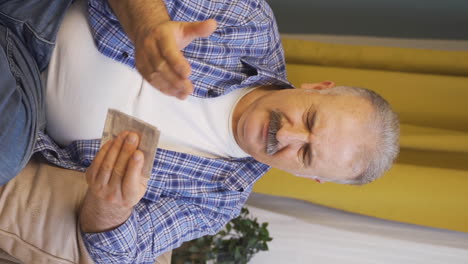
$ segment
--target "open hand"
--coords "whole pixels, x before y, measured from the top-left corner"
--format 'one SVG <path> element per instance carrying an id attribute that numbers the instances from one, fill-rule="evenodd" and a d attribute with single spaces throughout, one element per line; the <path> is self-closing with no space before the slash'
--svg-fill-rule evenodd
<path id="1" fill-rule="evenodd" d="M 189 22 L 167 21 L 152 27 L 147 27 L 141 30 L 135 36 L 135 56 L 137 69 L 150 84 L 162 92 L 167 95 L 174 96 L 180 99 L 184 99 L 193 92 L 193 85 L 189 78 L 191 71 L 191 66 L 184 57 L 181 51 L 196 38 L 201 37 L 207 37 L 215 31 L 217 25 L 215 19 L 211 19 L 201 22 Z"/>

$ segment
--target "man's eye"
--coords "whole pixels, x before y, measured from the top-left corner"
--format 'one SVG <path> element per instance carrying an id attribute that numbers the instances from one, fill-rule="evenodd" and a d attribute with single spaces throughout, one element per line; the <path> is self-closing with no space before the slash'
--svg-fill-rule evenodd
<path id="1" fill-rule="evenodd" d="M 305 166 L 307 166 L 309 161 L 308 158 L 308 144 L 306 144 L 302 147 L 301 151 L 302 149 L 302 161 Z"/>
<path id="2" fill-rule="evenodd" d="M 308 119 L 309 123 L 308 121 L 308 129 L 311 130 L 312 130 L 312 129 L 314 126 L 315 121 L 316 117 L 316 112 L 315 110 L 311 117 L 312 118 Z"/>
<path id="3" fill-rule="evenodd" d="M 306 126 L 309 131 L 310 131 L 311 127 L 311 123 L 310 120 L 311 122 L 310 113 L 312 111 L 308 111 L 306 118 Z"/>

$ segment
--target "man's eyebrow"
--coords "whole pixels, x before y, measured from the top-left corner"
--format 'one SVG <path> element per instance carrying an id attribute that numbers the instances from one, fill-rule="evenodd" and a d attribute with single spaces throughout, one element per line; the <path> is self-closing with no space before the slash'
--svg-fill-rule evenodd
<path id="1" fill-rule="evenodd" d="M 308 117 L 307 123 L 308 122 L 310 128 L 310 132 L 313 132 L 314 127 L 315 123 L 316 115 L 317 111 L 314 111 L 313 107 L 311 106 L 308 111 L 307 117 Z M 306 166 L 309 167 L 311 167 L 313 160 L 312 143 L 308 143 L 308 161 Z"/>

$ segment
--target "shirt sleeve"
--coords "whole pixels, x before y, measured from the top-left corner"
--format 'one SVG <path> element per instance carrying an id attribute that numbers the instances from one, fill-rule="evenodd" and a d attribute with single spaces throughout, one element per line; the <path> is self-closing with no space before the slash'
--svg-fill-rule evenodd
<path id="1" fill-rule="evenodd" d="M 108 0 L 88 0 L 88 4 L 89 8 L 92 8 L 98 11 L 106 17 L 112 20 L 113 20 L 117 21 L 118 19 L 114 13 L 112 9 L 109 5 L 107 1 Z"/>
<path id="2" fill-rule="evenodd" d="M 125 33 L 117 17 L 106 0 L 88 0 L 88 18 L 96 47 L 100 53 L 112 59 L 127 65 L 135 69 L 134 45 Z"/>
<path id="3" fill-rule="evenodd" d="M 157 257 L 170 250 L 178 247 L 184 242 L 209 234 L 214 234 L 220 230 L 231 218 L 228 214 L 224 214 L 189 203 L 183 199 L 166 198 L 160 198 L 157 202 L 152 202 L 145 200 L 140 201 L 135 207 L 129 219 L 119 227 L 110 231 L 98 233 L 82 233 L 84 241 L 90 255 L 97 264 L 104 263 L 108 264 L 143 263 L 153 264 Z"/>

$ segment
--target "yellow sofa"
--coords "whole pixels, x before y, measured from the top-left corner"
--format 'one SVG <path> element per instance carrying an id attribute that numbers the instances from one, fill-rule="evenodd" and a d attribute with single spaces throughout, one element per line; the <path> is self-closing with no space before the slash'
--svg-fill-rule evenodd
<path id="1" fill-rule="evenodd" d="M 459 231 L 468 232 L 468 51 L 448 51 L 332 44 L 290 39 L 283 39 L 289 79 L 296 85 L 306 82 L 319 82 L 325 80 L 333 80 L 339 85 L 345 85 L 365 87 L 376 91 L 388 100 L 399 114 L 401 122 L 401 152 L 395 165 L 383 178 L 364 186 L 346 186 L 330 183 L 318 184 L 310 180 L 293 176 L 281 171 L 273 169 L 255 185 L 254 192 L 296 198 L 343 210 L 390 220 Z"/>

